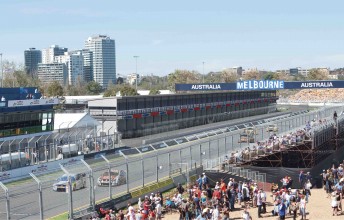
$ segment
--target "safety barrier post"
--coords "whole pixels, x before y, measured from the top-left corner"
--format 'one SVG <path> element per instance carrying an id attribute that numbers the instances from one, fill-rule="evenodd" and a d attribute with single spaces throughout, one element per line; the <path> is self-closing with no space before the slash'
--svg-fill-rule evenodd
<path id="1" fill-rule="evenodd" d="M 4 190 L 6 198 L 6 210 L 7 218 L 5 219 L 10 220 L 11 216 L 10 215 L 10 200 L 9 191 L 7 187 L 1 182 L 0 183 L 0 187 Z"/>
<path id="2" fill-rule="evenodd" d="M 66 188 L 66 192 L 68 189 L 68 206 L 69 204 L 68 218 L 69 220 L 73 220 L 74 219 L 73 215 L 74 217 L 73 210 L 73 206 L 72 191 L 73 191 L 72 187 L 71 178 L 71 174 L 65 169 L 61 163 L 59 164 L 64 173 L 67 174 L 68 178 L 68 183 L 66 184 L 68 184 Z"/>
<path id="3" fill-rule="evenodd" d="M 90 205 L 94 211 L 95 209 L 95 197 L 94 184 L 93 171 L 91 167 L 82 159 L 80 161 L 86 166 L 89 171 L 90 190 L 90 199 L 89 197 L 90 203 Z"/>
<path id="4" fill-rule="evenodd" d="M 43 209 L 44 211 L 43 207 L 43 203 L 42 190 L 42 184 L 40 180 L 32 173 L 29 173 L 30 176 L 36 181 L 38 185 L 39 195 L 39 201 L 40 215 L 40 219 L 43 220 L 44 218 Z"/>
<path id="5" fill-rule="evenodd" d="M 109 199 L 112 199 L 112 181 L 114 181 L 116 180 L 112 180 L 111 173 L 111 165 L 109 160 L 103 155 L 100 156 L 105 160 L 108 165 L 109 181 Z"/>

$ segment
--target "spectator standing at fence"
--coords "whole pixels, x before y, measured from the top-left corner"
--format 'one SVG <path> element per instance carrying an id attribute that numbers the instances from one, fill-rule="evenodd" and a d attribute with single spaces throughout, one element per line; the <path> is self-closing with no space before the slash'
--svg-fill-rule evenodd
<path id="1" fill-rule="evenodd" d="M 198 187 L 201 191 L 202 189 L 202 177 L 200 174 L 199 177 L 197 180 Z"/>
<path id="2" fill-rule="evenodd" d="M 265 192 L 261 187 L 260 192 L 261 190 L 262 205 L 262 213 L 266 213 L 266 201 L 267 197 Z"/>
<path id="3" fill-rule="evenodd" d="M 179 194 L 183 194 L 185 190 L 184 190 L 183 186 L 179 183 L 178 182 L 177 190 Z"/>
<path id="4" fill-rule="evenodd" d="M 301 188 L 303 188 L 305 181 L 305 176 L 302 170 L 301 170 L 299 174 L 299 183 Z"/>
<path id="5" fill-rule="evenodd" d="M 309 197 L 311 194 L 311 189 L 312 185 L 310 181 L 311 180 L 307 180 L 307 182 L 305 184 L 304 189 L 304 193 L 306 196 L 306 201 L 308 204 Z"/>
<path id="6" fill-rule="evenodd" d="M 282 180 L 281 178 L 282 186 L 282 188 L 285 188 L 283 189 L 287 188 L 288 182 L 289 182 L 288 177 L 289 176 L 285 176 Z"/>
<path id="7" fill-rule="evenodd" d="M 246 183 L 244 183 L 242 189 L 242 194 L 244 202 L 244 206 L 247 207 L 247 205 L 250 199 L 249 190 Z"/>
<path id="8" fill-rule="evenodd" d="M 310 173 L 311 172 L 307 172 L 305 176 L 305 180 L 306 182 L 309 181 L 307 180 L 312 181 L 312 177 Z"/>
<path id="9" fill-rule="evenodd" d="M 205 173 L 203 173 L 202 176 L 203 176 L 202 179 L 202 184 L 206 186 L 207 185 L 209 184 L 209 180 Z"/>
<path id="10" fill-rule="evenodd" d="M 323 186 L 325 190 L 326 188 L 325 187 L 326 185 L 327 173 L 325 169 L 324 169 L 321 175 L 320 173 L 321 178 L 322 176 L 322 188 Z"/>

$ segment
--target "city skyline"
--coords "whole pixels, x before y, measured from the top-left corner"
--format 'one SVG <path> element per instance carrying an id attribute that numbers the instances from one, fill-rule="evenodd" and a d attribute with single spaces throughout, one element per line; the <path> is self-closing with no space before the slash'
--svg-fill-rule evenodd
<path id="1" fill-rule="evenodd" d="M 201 73 L 204 63 L 204 72 L 219 71 L 228 67 L 241 66 L 245 69 L 254 68 L 269 70 L 286 69 L 296 67 L 308 68 L 315 67 L 330 67 L 331 69 L 343 67 L 344 55 L 344 45 L 342 41 L 344 34 L 343 24 L 341 22 L 344 18 L 341 8 L 344 2 L 334 1 L 330 4 L 320 1 L 300 1 L 276 2 L 271 0 L 260 2 L 244 0 L 239 2 L 223 1 L 212 2 L 204 1 L 175 1 L 162 4 L 158 1 L 142 2 L 138 1 L 120 2 L 105 1 L 101 4 L 91 1 L 45 1 L 39 0 L 26 2 L 15 0 L 2 3 L 3 12 L 0 17 L 4 21 L 11 16 L 11 22 L 3 22 L 0 38 L 1 43 L 0 50 L 4 60 L 24 63 L 23 51 L 33 47 L 40 50 L 55 44 L 74 50 L 84 49 L 84 41 L 87 37 L 99 34 L 107 35 L 116 41 L 116 72 L 122 76 L 130 74 L 135 72 L 135 55 L 139 56 L 138 61 L 138 74 L 143 75 L 152 74 L 161 75 L 166 75 L 176 69 L 196 70 Z"/>

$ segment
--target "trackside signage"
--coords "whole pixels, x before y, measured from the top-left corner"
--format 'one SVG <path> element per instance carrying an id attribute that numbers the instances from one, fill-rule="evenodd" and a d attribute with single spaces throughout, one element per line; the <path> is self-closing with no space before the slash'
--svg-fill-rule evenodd
<path id="1" fill-rule="evenodd" d="M 236 83 L 236 89 L 239 90 L 271 90 L 284 89 L 284 81 L 272 80 L 251 80 L 249 81 L 240 81 Z"/>
<path id="2" fill-rule="evenodd" d="M 241 81 L 230 83 L 217 83 L 195 84 L 175 84 L 175 91 L 200 91 L 204 90 L 208 91 L 213 90 L 219 91 L 224 90 L 240 90 L 238 91 L 247 90 L 269 90 L 292 89 L 317 89 L 340 88 L 344 88 L 344 80 L 319 81 L 293 81 L 271 80 L 250 80 L 246 81 Z"/>
<path id="3" fill-rule="evenodd" d="M 59 104 L 59 100 L 56 98 L 52 98 L 50 99 L 37 99 L 19 100 L 9 100 L 8 103 L 8 107 L 16 107 L 29 106 L 46 105 L 55 105 Z"/>
<path id="4" fill-rule="evenodd" d="M 60 169 L 60 164 L 64 165 L 65 166 L 71 166 L 75 164 L 76 163 L 80 162 L 81 159 L 85 159 L 83 155 L 82 155 L 75 157 L 66 159 L 53 161 L 46 163 L 29 166 L 27 166 L 20 168 L 2 172 L 0 172 L 0 181 L 3 182 L 7 182 L 21 179 L 29 177 L 29 173 L 33 173 L 37 175 L 48 174 L 46 173 L 54 172 L 58 169 Z"/>

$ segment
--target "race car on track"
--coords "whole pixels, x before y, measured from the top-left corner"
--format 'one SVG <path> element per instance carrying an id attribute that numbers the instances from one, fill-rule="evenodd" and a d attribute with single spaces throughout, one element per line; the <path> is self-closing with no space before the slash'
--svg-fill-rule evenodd
<path id="1" fill-rule="evenodd" d="M 277 132 L 278 130 L 278 129 L 277 125 L 272 124 L 268 125 L 268 127 L 266 129 L 267 132 Z"/>
<path id="2" fill-rule="evenodd" d="M 113 186 L 121 185 L 126 183 L 126 172 L 123 170 L 111 170 L 110 174 L 110 176 L 108 171 L 105 172 L 99 177 L 97 182 L 98 186 L 107 186 L 110 184 Z M 110 177 L 111 175 L 111 181 L 109 181 Z"/>
<path id="3" fill-rule="evenodd" d="M 82 173 L 78 174 L 70 174 L 70 177 L 73 191 L 87 187 L 86 186 L 86 175 L 85 173 Z M 68 184 L 68 176 L 69 175 L 65 174 L 64 175 L 57 179 L 57 182 L 53 184 L 53 190 L 56 191 L 60 191 L 65 192 Z"/>

